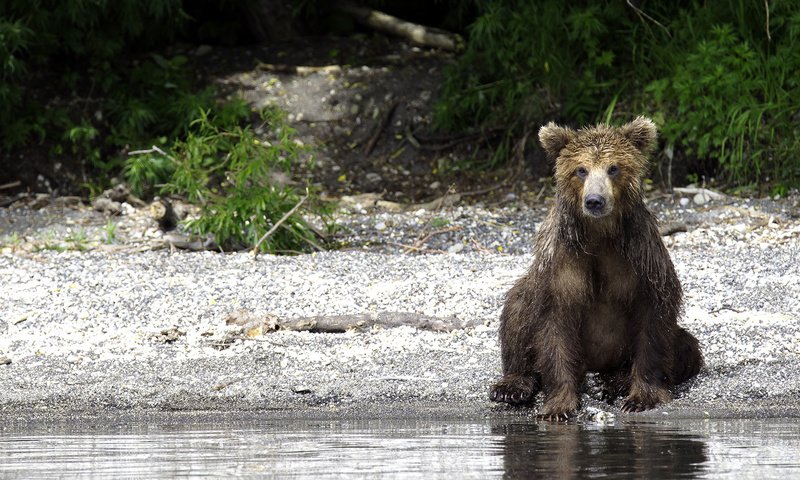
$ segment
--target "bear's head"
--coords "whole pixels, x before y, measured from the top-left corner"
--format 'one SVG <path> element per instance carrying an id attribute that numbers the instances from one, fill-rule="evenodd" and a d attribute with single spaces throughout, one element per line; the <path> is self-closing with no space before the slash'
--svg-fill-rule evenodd
<path id="1" fill-rule="evenodd" d="M 555 159 L 555 174 L 557 193 L 560 201 L 565 202 L 588 219 L 600 219 L 619 212 L 626 204 L 640 200 L 642 196 L 641 181 L 647 170 L 647 155 L 656 142 L 657 128 L 650 119 L 641 116 L 619 128 L 602 124 L 577 130 L 559 126 L 552 122 L 541 128 L 539 132 L 540 143 L 550 158 Z"/>

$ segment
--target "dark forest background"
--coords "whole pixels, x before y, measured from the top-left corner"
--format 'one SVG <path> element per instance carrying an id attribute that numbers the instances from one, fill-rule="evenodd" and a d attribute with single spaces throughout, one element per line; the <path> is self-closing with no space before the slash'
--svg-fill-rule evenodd
<path id="1" fill-rule="evenodd" d="M 656 157 L 680 167 L 685 177 L 672 180 L 677 185 L 714 178 L 719 187 L 747 194 L 783 195 L 800 184 L 800 2 L 783 0 L 655 1 L 642 0 L 504 1 L 474 0 L 375 0 L 356 3 L 413 22 L 458 34 L 464 39 L 441 84 L 432 129 L 441 133 L 468 132 L 484 137 L 486 161 L 467 160 L 472 168 L 501 168 L 520 146 L 536 150 L 536 128 L 552 119 L 575 127 L 596 122 L 622 123 L 641 113 L 653 117 L 662 132 Z M 296 187 L 271 183 L 275 170 L 291 171 L 293 161 L 304 153 L 292 139 L 292 130 L 278 110 L 254 112 L 240 99 L 221 100 L 213 84 L 191 72 L 186 56 L 166 54 L 176 44 L 233 46 L 287 41 L 308 36 L 346 36 L 366 30 L 346 12 L 353 4 L 314 0 L 4 0 L 0 10 L 0 183 L 15 180 L 8 172 L 25 168 L 26 162 L 78 161 L 93 178 L 79 187 L 90 196 L 104 189 L 112 176 L 124 178 L 140 196 L 169 193 L 205 203 L 211 191 L 208 170 L 232 171 L 226 196 L 237 199 L 228 214 L 258 199 L 260 212 L 284 212 L 297 203 Z M 275 139 L 260 145 L 250 125 L 270 125 Z M 152 155 L 129 156 L 130 150 L 161 145 Z"/>

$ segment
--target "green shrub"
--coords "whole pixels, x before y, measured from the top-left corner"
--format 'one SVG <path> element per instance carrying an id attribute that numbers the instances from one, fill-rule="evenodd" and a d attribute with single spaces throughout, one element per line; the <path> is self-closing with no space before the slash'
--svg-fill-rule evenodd
<path id="1" fill-rule="evenodd" d="M 696 174 L 718 174 L 734 184 L 765 183 L 780 186 L 800 184 L 800 159 L 796 154 L 800 145 L 796 117 L 800 107 L 800 48 L 800 2 L 749 2 L 742 0 L 711 2 L 637 2 L 638 8 L 627 2 L 557 1 L 526 2 L 519 0 L 504 2 L 486 2 L 482 15 L 470 26 L 467 51 L 448 71 L 434 121 L 441 130 L 479 129 L 505 132 L 500 141 L 494 144 L 493 163 L 507 159 L 515 142 L 534 132 L 538 125 L 551 118 L 577 126 L 600 121 L 627 120 L 640 113 L 652 115 L 663 129 L 663 137 Z M 767 24 L 765 6 L 770 9 Z"/>
<path id="2" fill-rule="evenodd" d="M 144 155 L 135 155 L 126 161 L 125 172 L 128 182 L 137 193 L 152 190 L 160 183 L 159 192 L 185 196 L 188 200 L 201 206 L 200 216 L 187 223 L 187 229 L 199 234 L 212 234 L 218 244 L 227 250 L 252 248 L 265 233 L 299 202 L 300 196 L 287 180 L 293 166 L 307 155 L 307 149 L 294 139 L 294 131 L 285 122 L 281 112 L 272 108 L 260 112 L 262 124 L 275 134 L 270 140 L 259 139 L 248 124 L 251 113 L 245 102 L 236 99 L 210 111 L 201 111 L 183 138 L 177 139 L 168 151 L 157 148 Z M 278 230 L 261 245 L 261 250 L 270 253 L 303 251 L 316 246 L 315 234 L 298 212 L 285 219 Z"/>

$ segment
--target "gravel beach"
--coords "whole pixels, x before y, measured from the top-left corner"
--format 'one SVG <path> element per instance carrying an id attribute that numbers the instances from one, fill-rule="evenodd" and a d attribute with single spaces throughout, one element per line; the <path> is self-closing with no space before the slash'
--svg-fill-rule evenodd
<path id="1" fill-rule="evenodd" d="M 406 414 L 451 416 L 528 415 L 536 411 L 493 405 L 487 398 L 488 387 L 500 373 L 497 321 L 505 292 L 530 264 L 532 238 L 547 209 L 510 202 L 501 207 L 457 206 L 434 211 L 385 212 L 359 204 L 338 216 L 343 249 L 296 256 L 229 254 L 144 248 L 161 234 L 133 210 L 116 220 L 115 245 L 103 245 L 102 236 L 108 233 L 108 219 L 85 207 L 51 205 L 40 210 L 0 208 L 0 417 L 32 418 L 80 414 L 257 411 L 286 416 L 398 416 Z M 800 223 L 797 198 L 757 201 L 730 199 L 700 206 L 668 198 L 650 203 L 664 224 L 681 223 L 688 230 L 664 237 L 685 291 L 685 314 L 680 323 L 699 338 L 707 365 L 697 378 L 678 388 L 674 402 L 635 417 L 669 416 L 673 418 L 800 416 Z M 298 331 L 250 331 L 225 320 L 239 310 L 264 318 L 355 315 L 401 312 L 466 322 L 473 326 L 442 332 L 410 327 L 356 329 L 342 333 Z M 625 417 L 617 407 L 596 400 L 590 378 L 581 415 L 593 418 Z"/>

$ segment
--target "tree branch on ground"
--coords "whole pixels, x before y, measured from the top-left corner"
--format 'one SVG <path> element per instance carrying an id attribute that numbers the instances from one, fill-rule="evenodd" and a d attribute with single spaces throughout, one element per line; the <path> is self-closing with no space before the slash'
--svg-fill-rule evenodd
<path id="1" fill-rule="evenodd" d="M 464 41 L 459 35 L 446 31 L 409 22 L 376 10 L 355 5 L 348 2 L 341 2 L 336 5 L 339 10 L 352 16 L 357 22 L 376 30 L 405 38 L 418 44 L 450 51 L 461 51 L 464 47 Z"/>

